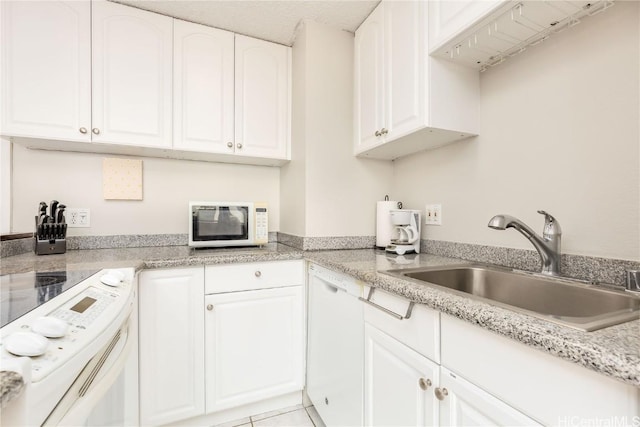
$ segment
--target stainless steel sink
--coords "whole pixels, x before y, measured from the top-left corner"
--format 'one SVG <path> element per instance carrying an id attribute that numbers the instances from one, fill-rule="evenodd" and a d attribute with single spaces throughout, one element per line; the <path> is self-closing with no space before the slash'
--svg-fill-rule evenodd
<path id="1" fill-rule="evenodd" d="M 565 279 L 511 271 L 512 270 L 470 265 L 461 265 L 444 268 L 427 268 L 388 270 L 388 274 L 423 283 L 443 287 L 455 292 L 560 324 L 586 331 L 592 331 L 640 318 L 640 297 L 624 292 Z"/>

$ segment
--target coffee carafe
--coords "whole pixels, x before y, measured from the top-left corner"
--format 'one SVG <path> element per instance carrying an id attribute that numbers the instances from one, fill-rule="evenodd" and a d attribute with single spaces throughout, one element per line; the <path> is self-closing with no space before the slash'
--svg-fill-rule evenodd
<path id="1" fill-rule="evenodd" d="M 419 210 L 398 209 L 390 211 L 390 218 L 394 228 L 392 234 L 391 242 L 384 250 L 401 255 L 407 253 L 419 253 L 420 246 L 421 222 L 421 214 Z"/>

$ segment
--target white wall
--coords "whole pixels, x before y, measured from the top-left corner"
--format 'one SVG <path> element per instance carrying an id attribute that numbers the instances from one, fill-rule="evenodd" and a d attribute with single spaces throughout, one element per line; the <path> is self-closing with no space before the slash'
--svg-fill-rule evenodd
<path id="1" fill-rule="evenodd" d="M 304 200 L 296 200 L 300 204 L 304 203 L 304 211 L 300 207 L 297 212 L 304 212 L 304 235 L 296 231 L 292 234 L 308 236 L 375 236 L 375 203 L 389 193 L 392 183 L 392 163 L 360 159 L 353 157 L 353 34 L 328 27 L 308 20 L 300 30 L 293 47 L 294 73 L 294 111 L 304 108 L 304 112 L 293 118 L 294 146 L 304 144 L 304 173 L 299 175 L 305 181 Z M 283 201 L 288 198 L 284 190 L 289 176 L 282 173 Z M 283 220 L 282 231 L 293 229 L 288 222 Z M 294 167 L 295 158 L 291 165 L 283 169 Z M 283 211 L 287 208 L 283 202 Z"/>
<path id="2" fill-rule="evenodd" d="M 102 190 L 102 159 L 106 157 L 126 157 L 95 154 L 87 154 L 32 150 L 14 144 L 13 197 L 13 232 L 31 232 L 39 201 L 49 202 L 53 198 L 70 207 L 91 208 L 91 228 L 70 228 L 69 235 L 98 235 L 188 233 L 188 204 L 189 200 L 250 201 L 265 201 L 269 203 L 269 231 L 278 231 L 280 219 L 279 169 L 273 167 L 237 165 L 191 161 L 143 158 L 143 201 L 126 201 L 104 200 Z"/>
<path id="3" fill-rule="evenodd" d="M 496 231 L 488 228 L 487 223 L 494 214 L 507 213 L 522 219 L 540 233 L 544 221 L 535 211 L 541 208 L 556 216 L 563 228 L 563 252 L 635 260 L 640 260 L 640 67 L 639 2 L 616 2 L 615 7 L 553 37 L 481 75 L 481 133 L 476 139 L 394 161 L 394 195 L 405 202 L 405 207 L 424 209 L 424 203 L 443 203 L 443 226 L 424 226 L 424 238 L 531 249 L 530 243 L 514 230 Z"/>

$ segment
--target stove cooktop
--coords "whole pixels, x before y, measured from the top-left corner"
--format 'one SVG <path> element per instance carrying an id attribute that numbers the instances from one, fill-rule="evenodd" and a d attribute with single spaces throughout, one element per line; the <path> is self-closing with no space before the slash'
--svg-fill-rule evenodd
<path id="1" fill-rule="evenodd" d="M 14 321 L 34 309 L 95 274 L 98 270 L 80 270 L 76 271 L 31 272 L 4 275 L 0 276 L 0 318 L 2 327 Z"/>

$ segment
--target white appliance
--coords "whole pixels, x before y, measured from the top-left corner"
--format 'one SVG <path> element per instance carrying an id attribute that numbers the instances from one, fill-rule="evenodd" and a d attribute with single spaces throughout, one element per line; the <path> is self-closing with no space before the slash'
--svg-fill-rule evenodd
<path id="1" fill-rule="evenodd" d="M 309 303 L 307 373 L 307 393 L 325 424 L 329 426 L 363 426 L 363 369 L 364 333 L 363 304 L 357 299 L 363 295 L 363 287 L 352 278 L 312 264 L 309 267 Z"/>
<path id="2" fill-rule="evenodd" d="M 419 253 L 420 249 L 421 223 L 421 214 L 419 210 L 396 209 L 390 211 L 390 218 L 394 228 L 392 233 L 391 242 L 386 248 L 387 252 L 395 253 L 399 255 L 403 255 L 407 253 Z"/>
<path id="3" fill-rule="evenodd" d="M 2 308 L 10 313 L 0 332 L 0 364 L 2 368 L 20 372 L 25 380 L 25 388 L 19 398 L 9 402 L 2 412 L 2 425 L 56 425 L 67 426 L 90 425 L 134 425 L 138 423 L 137 362 L 137 293 L 134 269 L 104 270 L 78 281 L 76 272 L 56 272 L 57 276 L 46 276 L 41 273 L 8 275 L 2 276 Z M 28 277 L 34 278 L 32 286 L 28 285 Z M 33 307 L 24 306 L 25 301 Z"/>
<path id="4" fill-rule="evenodd" d="M 189 246 L 198 248 L 205 247 L 251 246 L 260 246 L 268 243 L 268 208 L 266 203 L 242 202 L 189 202 Z"/>
<path id="5" fill-rule="evenodd" d="M 402 208 L 402 203 L 397 201 L 391 201 L 388 196 L 385 196 L 385 200 L 376 202 L 376 247 L 382 249 L 391 243 L 391 239 L 394 228 L 393 224 L 391 223 L 390 212 L 391 210 L 400 209 Z"/>

